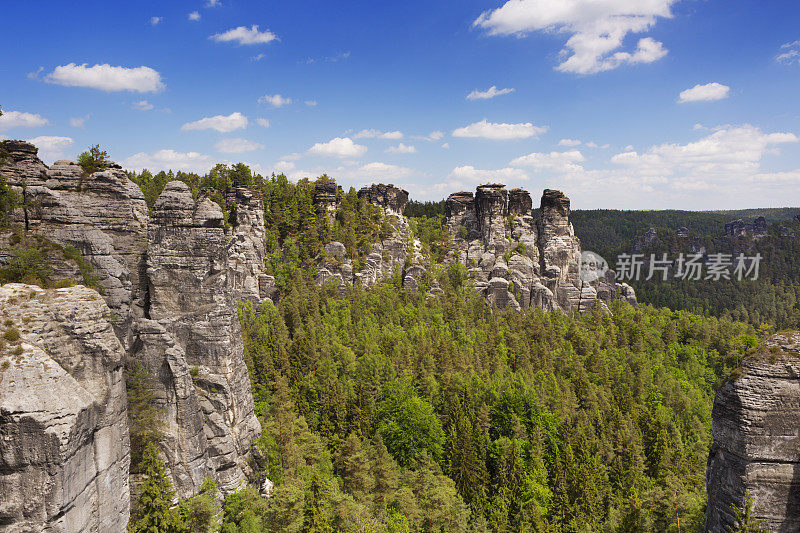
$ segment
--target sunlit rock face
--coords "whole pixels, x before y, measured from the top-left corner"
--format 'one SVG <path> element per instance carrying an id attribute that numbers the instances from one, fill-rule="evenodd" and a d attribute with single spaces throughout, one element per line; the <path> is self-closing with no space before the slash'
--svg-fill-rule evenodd
<path id="1" fill-rule="evenodd" d="M 332 281 L 341 286 L 348 284 L 357 284 L 367 287 L 373 286 L 389 277 L 394 273 L 400 271 L 405 286 L 414 289 L 426 270 L 420 253 L 420 243 L 413 238 L 408 221 L 404 215 L 405 206 L 408 200 L 408 192 L 390 184 L 374 184 L 358 190 L 358 197 L 379 209 L 382 217 L 390 225 L 391 233 L 372 245 L 361 269 L 356 271 L 352 259 L 348 258 L 345 246 L 338 242 L 327 243 L 324 249 L 324 254 L 317 266 L 317 284 L 323 285 Z M 323 202 L 317 205 L 317 212 L 329 212 L 330 196 L 320 194 L 318 188 L 315 193 L 315 202 Z M 323 186 L 333 190 L 330 184 L 324 183 L 316 186 Z"/>
<path id="2" fill-rule="evenodd" d="M 95 532 L 124 531 L 130 514 L 128 469 L 130 460 L 125 386 L 123 372 L 124 350 L 111 325 L 112 312 L 97 292 L 81 286 L 52 290 L 21 284 L 6 284 L 0 288 L 0 316 L 6 328 L 14 327 L 20 334 L 20 340 L 3 348 L 0 359 L 0 531 Z"/>
<path id="3" fill-rule="evenodd" d="M 706 518 L 706 529 L 713 532 L 725 532 L 736 528 L 734 507 L 742 508 L 746 493 L 752 501 L 753 515 L 767 531 L 791 532 L 800 530 L 800 331 L 773 334 L 756 352 L 744 358 L 739 370 L 717 391 L 713 409 L 712 434 L 713 442 L 708 460 L 707 477 L 708 504 Z"/>
<path id="4" fill-rule="evenodd" d="M 274 279 L 264 273 L 265 252 L 263 202 L 258 193 L 238 187 L 222 192 L 229 215 L 227 221 L 220 206 L 202 194 L 195 200 L 185 183 L 169 182 L 150 213 L 139 187 L 114 163 L 104 171 L 87 174 L 77 163 L 64 160 L 47 167 L 38 157 L 36 147 L 23 141 L 3 141 L 0 145 L 2 172 L 12 187 L 24 196 L 25 204 L 13 216 L 18 225 L 57 244 L 73 246 L 93 268 L 108 307 L 114 332 L 128 362 L 145 362 L 153 377 L 155 400 L 163 410 L 166 428 L 160 448 L 180 497 L 194 495 L 206 475 L 214 478 L 224 493 L 235 490 L 245 483 L 250 442 L 261 430 L 255 416 L 236 309 L 236 300 L 259 302 L 275 294 Z M 0 441 L 0 455 L 15 452 Z M 124 384 L 118 399 L 125 403 Z M 82 283 L 78 272 L 69 276 Z"/>
<path id="5" fill-rule="evenodd" d="M 247 369 L 243 359 L 243 348 L 234 295 L 233 277 L 222 209 L 208 198 L 195 200 L 184 182 L 169 182 L 155 204 L 148 238 L 147 259 L 147 304 L 143 317 L 135 324 L 137 341 L 132 357 L 141 361 L 150 369 L 156 385 L 156 402 L 165 412 L 166 429 L 161 449 L 179 493 L 184 496 L 195 493 L 206 476 L 214 477 L 224 492 L 235 490 L 246 482 L 246 459 L 251 441 L 261 430 L 253 411 L 253 401 Z"/>
<path id="6" fill-rule="evenodd" d="M 588 311 L 600 303 L 621 297 L 636 305 L 633 288 L 604 277 L 590 282 L 583 282 L 579 275 L 581 248 L 569 219 L 570 201 L 561 191 L 544 190 L 537 218 L 532 216 L 532 200 L 529 193 L 523 189 L 512 189 L 507 192 L 501 184 L 490 184 L 478 187 L 475 195 L 465 191 L 451 194 L 446 201 L 447 226 L 451 233 L 455 246 L 454 259 L 466 265 L 476 287 L 497 307 L 517 309 L 531 307 L 552 310 L 558 309 Z"/>

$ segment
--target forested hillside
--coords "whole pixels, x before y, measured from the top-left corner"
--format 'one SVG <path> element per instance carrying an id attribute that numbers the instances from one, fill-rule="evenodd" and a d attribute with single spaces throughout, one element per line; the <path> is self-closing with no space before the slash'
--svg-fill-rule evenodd
<path id="1" fill-rule="evenodd" d="M 800 271 L 796 262 L 800 254 L 800 240 L 794 235 L 782 235 L 781 228 L 787 228 L 800 236 L 800 222 L 795 217 L 800 209 L 788 208 L 716 212 L 655 211 L 573 211 L 572 218 L 576 233 L 580 237 L 584 250 L 592 250 L 603 256 L 613 267 L 619 254 L 637 252 L 648 258 L 652 253 L 660 258 L 664 252 L 673 261 L 680 254 L 701 253 L 705 255 L 719 253 L 737 255 L 742 252 L 749 257 L 761 254 L 758 280 L 676 280 L 672 276 L 666 282 L 659 279 L 631 281 L 640 302 L 673 309 L 681 309 L 748 322 L 758 326 L 768 324 L 779 329 L 800 329 Z M 739 218 L 750 223 L 761 215 L 767 222 L 766 235 L 754 238 L 751 234 L 734 237 L 725 235 L 725 224 Z M 654 241 L 647 243 L 644 237 L 651 228 L 656 230 Z M 687 236 L 680 236 L 677 231 L 681 227 L 688 229 Z"/>
<path id="2" fill-rule="evenodd" d="M 538 311 L 492 313 L 485 300 L 463 285 L 463 274 L 456 266 L 439 277 L 446 294 L 437 300 L 399 289 L 397 280 L 369 291 L 351 287 L 340 295 L 336 288 L 297 283 L 278 305 L 243 306 L 241 317 L 258 412 L 267 427 L 262 443 L 269 465 L 265 474 L 277 484 L 272 500 L 252 511 L 266 530 L 466 531 L 468 527 L 480 531 L 676 531 L 679 519 L 683 530 L 701 531 L 705 497 L 705 465 L 709 443 L 710 409 L 715 389 L 747 350 L 756 344 L 757 331 L 742 324 L 646 306 L 636 309 L 618 302 L 611 316 L 600 312 L 577 317 Z"/>

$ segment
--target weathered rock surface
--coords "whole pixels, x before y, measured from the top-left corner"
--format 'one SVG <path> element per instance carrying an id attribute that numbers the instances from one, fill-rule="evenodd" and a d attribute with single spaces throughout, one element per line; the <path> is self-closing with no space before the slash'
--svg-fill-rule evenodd
<path id="1" fill-rule="evenodd" d="M 0 319 L 13 321 L 13 327 L 22 334 L 19 342 L 4 347 L 0 359 L 0 531 L 91 532 L 124 531 L 129 517 L 129 445 L 123 364 L 124 350 L 111 325 L 111 311 L 96 291 L 79 286 L 54 290 L 19 284 L 8 284 L 0 287 Z"/>
<path id="2" fill-rule="evenodd" d="M 226 493 L 235 490 L 245 483 L 245 461 L 251 441 L 261 430 L 255 416 L 249 378 L 243 358 L 243 347 L 234 296 L 242 285 L 235 285 L 237 270 L 230 265 L 241 260 L 231 258 L 223 225 L 221 207 L 207 199 L 194 200 L 187 186 L 180 181 L 169 182 L 156 202 L 149 231 L 147 255 L 147 303 L 143 317 L 135 324 L 137 343 L 132 356 L 147 364 L 157 384 L 156 400 L 165 411 L 166 430 L 161 448 L 179 495 L 183 497 L 196 493 L 205 476 L 212 476 Z"/>
<path id="3" fill-rule="evenodd" d="M 275 294 L 274 278 L 263 273 L 265 251 L 262 199 L 247 188 L 227 190 L 226 203 L 231 211 L 231 231 L 226 235 L 221 207 L 202 194 L 196 202 L 185 184 L 174 182 L 168 184 L 154 209 L 151 220 L 141 191 L 116 164 L 102 172 L 86 175 L 75 162 L 59 161 L 49 168 L 38 159 L 36 147 L 21 141 L 0 142 L 6 162 L 2 169 L 10 184 L 24 194 L 27 206 L 17 214 L 17 222 L 59 244 L 75 246 L 92 265 L 104 289 L 103 296 L 112 314 L 114 329 L 129 358 L 139 358 L 148 364 L 157 384 L 155 395 L 166 416 L 167 432 L 160 448 L 181 497 L 193 495 L 205 476 L 212 476 L 226 493 L 243 485 L 250 442 L 261 429 L 252 409 L 253 405 L 235 305 L 237 299 L 258 302 Z M 5 445 L 0 441 L 0 453 L 5 453 Z"/>
<path id="4" fill-rule="evenodd" d="M 118 319 L 115 323 L 117 333 L 127 348 L 132 304 L 140 292 L 140 272 L 143 254 L 147 245 L 148 210 L 142 192 L 117 166 L 87 176 L 76 163 L 69 161 L 57 161 L 48 169 L 36 156 L 37 150 L 33 145 L 20 141 L 3 141 L 0 146 L 8 155 L 3 171 L 10 184 L 24 196 L 26 206 L 17 216 L 25 225 L 28 230 L 60 244 L 74 246 L 92 265 L 104 290 L 104 298 Z"/>
<path id="5" fill-rule="evenodd" d="M 497 307 L 515 309 L 533 307 L 549 310 L 561 309 L 587 311 L 595 307 L 597 301 L 622 298 L 636 305 L 635 294 L 630 286 L 603 279 L 590 283 L 581 282 L 579 272 L 581 253 L 580 243 L 569 220 L 570 201 L 561 191 L 544 190 L 537 219 L 532 216 L 530 195 L 524 189 L 513 189 L 507 192 L 502 184 L 479 186 L 474 197 L 470 192 L 453 193 L 446 201 L 447 226 L 451 232 L 455 246 L 454 260 L 465 264 L 476 287 Z"/>
<path id="6" fill-rule="evenodd" d="M 408 199 L 408 192 L 390 184 L 374 184 L 359 190 L 358 194 L 359 198 L 379 208 L 382 216 L 392 228 L 392 234 L 380 241 L 373 244 L 361 270 L 356 271 L 352 260 L 346 257 L 346 249 L 342 243 L 332 242 L 325 245 L 325 254 L 318 266 L 317 284 L 322 285 L 333 280 L 341 286 L 350 283 L 356 283 L 366 287 L 373 286 L 392 275 L 397 270 L 402 270 L 408 263 L 409 269 L 401 273 L 407 287 L 415 289 L 425 269 L 419 252 L 420 244 L 413 239 L 408 222 L 403 213 Z M 317 205 L 317 212 L 325 211 Z M 314 194 L 316 202 L 318 194 Z"/>
<path id="7" fill-rule="evenodd" d="M 263 272 L 266 255 L 264 217 L 264 204 L 260 194 L 246 188 L 237 187 L 227 191 L 226 202 L 232 213 L 231 219 L 232 229 L 228 253 L 229 275 L 234 300 L 250 301 L 257 304 L 265 299 L 274 297 L 275 289 L 274 277 Z"/>
<path id="8" fill-rule="evenodd" d="M 708 460 L 707 481 L 708 503 L 705 529 L 714 532 L 723 532 L 734 526 L 735 517 L 732 505 L 741 508 L 745 493 L 752 499 L 754 515 L 768 531 L 787 532 L 800 530 L 800 331 L 774 334 L 754 353 L 743 360 L 739 374 L 732 377 L 719 390 L 714 401 L 712 429 L 713 442 Z"/>

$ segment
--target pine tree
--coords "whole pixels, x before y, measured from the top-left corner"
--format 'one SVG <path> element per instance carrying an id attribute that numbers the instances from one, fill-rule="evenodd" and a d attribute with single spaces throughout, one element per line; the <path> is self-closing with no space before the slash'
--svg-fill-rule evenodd
<path id="1" fill-rule="evenodd" d="M 137 510 L 131 529 L 135 533 L 180 533 L 184 527 L 178 516 L 176 509 L 171 508 L 175 492 L 169 479 L 166 475 L 164 466 L 159 458 L 156 446 L 150 441 L 145 449 L 141 466 L 144 472 L 144 477 L 141 487 L 141 491 L 137 499 Z"/>
<path id="2" fill-rule="evenodd" d="M 317 471 L 314 471 L 309 488 L 306 492 L 304 509 L 303 532 L 310 533 L 333 533 L 328 514 L 325 509 L 325 489 Z"/>
<path id="3" fill-rule="evenodd" d="M 749 495 L 746 493 L 743 499 L 741 508 L 734 505 L 732 505 L 736 520 L 736 527 L 727 526 L 727 531 L 731 533 L 766 533 L 767 530 L 761 527 L 761 520 L 758 520 L 753 514 L 753 502 Z"/>

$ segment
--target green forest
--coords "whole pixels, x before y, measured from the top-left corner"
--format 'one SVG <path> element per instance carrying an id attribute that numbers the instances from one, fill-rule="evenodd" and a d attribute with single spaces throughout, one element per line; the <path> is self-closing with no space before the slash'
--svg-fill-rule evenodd
<path id="1" fill-rule="evenodd" d="M 583 315 L 541 311 L 499 312 L 471 288 L 464 266 L 438 264 L 451 248 L 441 202 L 409 203 L 410 226 L 434 262 L 424 282 L 438 281 L 445 293 L 438 297 L 403 289 L 399 274 L 372 289 L 315 285 L 315 266 L 329 240 L 341 241 L 356 264 L 390 230 L 375 207 L 359 199 L 354 189 L 338 191 L 340 204 L 332 224 L 316 215 L 313 203 L 315 181 L 257 176 L 242 164 L 216 167 L 206 176 L 171 172 L 130 174 L 151 207 L 168 180 L 182 179 L 198 194 L 210 194 L 229 214 L 233 208 L 219 192 L 233 186 L 252 186 L 264 195 L 269 272 L 275 275 L 281 297 L 258 306 L 240 304 L 239 315 L 257 414 L 264 429 L 252 451 L 256 482 L 274 482 L 271 498 L 263 498 L 253 486 L 223 497 L 209 478 L 199 494 L 174 506 L 174 492 L 157 452 L 159 414 L 147 393 L 146 372 L 134 366 L 128 369 L 133 468 L 141 479 L 131 517 L 130 531 L 207 532 L 301 531 L 306 532 L 513 532 L 520 531 L 597 532 L 702 531 L 706 504 L 705 471 L 710 440 L 711 408 L 716 389 L 769 331 L 797 320 L 798 279 L 792 270 L 797 244 L 776 235 L 778 221 L 791 213 L 776 214 L 767 240 L 732 242 L 717 237 L 717 218 L 690 235 L 712 251 L 737 246 L 769 256 L 772 261 L 763 281 L 717 286 L 662 284 L 636 287 L 644 304 L 636 308 L 617 300 L 609 313 L 597 311 Z M 594 214 L 592 232 L 581 234 L 581 211 L 572 218 L 585 247 L 608 255 L 630 248 L 648 227 L 658 227 L 658 244 L 676 252 L 684 247 L 667 218 L 632 224 L 629 215 Z M 19 244 L 45 253 L 57 253 L 22 236 Z M 603 235 L 613 231 L 617 234 L 603 249 Z"/>

